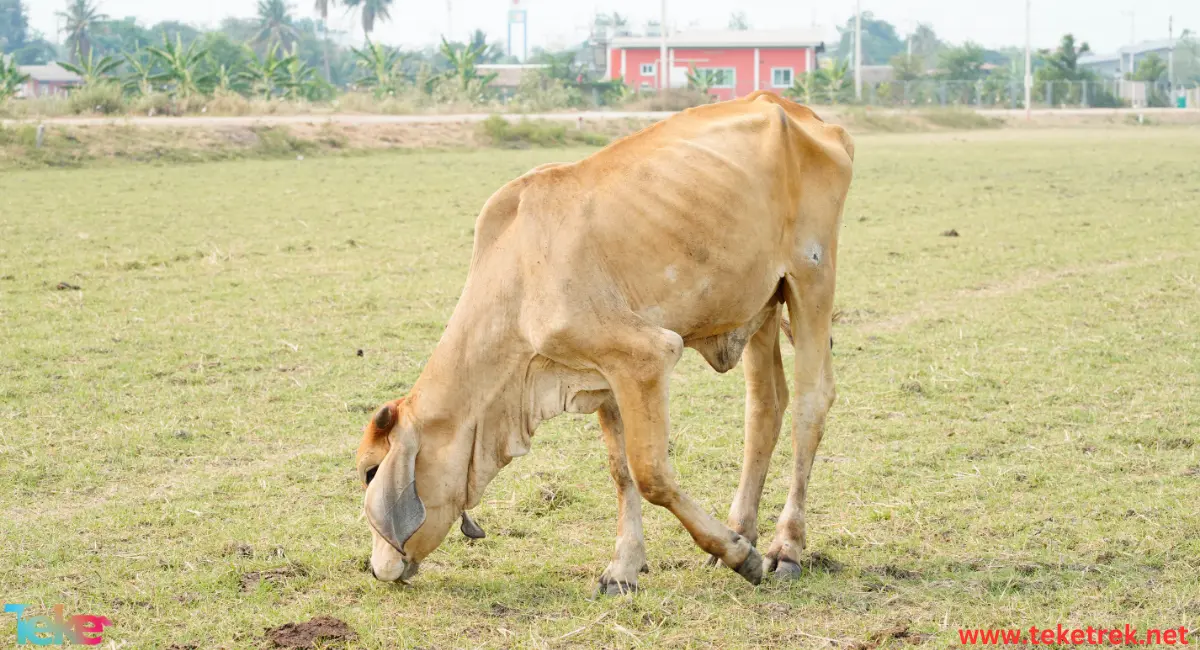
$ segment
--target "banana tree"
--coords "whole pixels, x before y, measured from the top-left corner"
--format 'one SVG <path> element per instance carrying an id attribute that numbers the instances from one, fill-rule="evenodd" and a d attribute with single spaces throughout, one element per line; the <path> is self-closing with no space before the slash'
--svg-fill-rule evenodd
<path id="1" fill-rule="evenodd" d="M 284 93 L 287 98 L 293 100 L 302 99 L 313 100 L 319 98 L 322 88 L 318 82 L 319 78 L 316 73 L 316 69 L 299 59 L 294 52 L 289 63 L 286 68 L 286 78 L 284 83 L 285 89 Z"/>
<path id="2" fill-rule="evenodd" d="M 812 94 L 815 89 L 817 78 L 817 74 L 813 72 L 803 72 L 796 75 L 792 86 L 783 92 L 785 95 L 791 98 L 806 104 L 811 104 L 811 100 Z"/>
<path id="3" fill-rule="evenodd" d="M 286 88 L 288 76 L 287 68 L 296 59 L 296 55 L 280 56 L 279 51 L 280 47 L 276 44 L 268 49 L 264 58 L 260 61 L 251 49 L 247 48 L 247 69 L 238 75 L 241 80 L 249 84 L 252 94 L 269 99 L 278 88 Z"/>
<path id="4" fill-rule="evenodd" d="M 125 76 L 122 84 L 127 92 L 133 92 L 145 96 L 150 95 L 153 91 L 155 75 L 155 61 L 141 58 L 127 52 L 124 56 L 125 63 L 130 72 Z"/>
<path id="5" fill-rule="evenodd" d="M 372 88 L 376 97 L 381 98 L 395 92 L 398 88 L 401 77 L 400 67 L 405 57 L 398 50 L 376 43 L 368 42 L 362 50 L 351 48 L 355 59 L 355 65 L 363 72 L 363 76 L 358 83 L 363 86 Z"/>
<path id="6" fill-rule="evenodd" d="M 831 104 L 836 104 L 845 90 L 849 88 L 848 82 L 849 78 L 849 64 L 848 60 L 834 61 L 830 67 L 818 71 L 819 78 Z"/>
<path id="7" fill-rule="evenodd" d="M 475 88 L 481 97 L 489 82 L 496 78 L 497 73 L 492 73 L 485 75 L 480 75 L 477 70 L 476 63 L 486 50 L 486 46 L 474 45 L 463 46 L 451 44 L 443 37 L 440 49 L 441 54 L 446 58 L 451 68 L 442 75 L 441 81 L 457 81 L 461 90 L 466 91 Z"/>
<path id="8" fill-rule="evenodd" d="M 184 48 L 181 37 L 178 33 L 175 42 L 171 43 L 164 33 L 162 47 L 148 47 L 146 51 L 161 65 L 163 71 L 153 77 L 154 81 L 172 85 L 172 93 L 177 96 L 186 97 L 202 93 L 201 88 L 209 84 L 211 76 L 200 71 L 200 66 L 207 56 L 207 49 L 195 41 Z"/>
<path id="9" fill-rule="evenodd" d="M 687 74 L 688 88 L 707 94 L 716 81 L 716 75 L 712 70 L 706 69 L 698 69 L 692 65 Z"/>
<path id="10" fill-rule="evenodd" d="M 59 66 L 81 77 L 84 85 L 89 86 L 99 83 L 106 83 L 112 80 L 107 76 L 121 65 L 121 61 L 117 60 L 110 56 L 103 56 L 97 60 L 94 51 L 90 50 L 85 55 L 77 51 L 77 63 L 62 61 L 57 62 Z"/>
<path id="11" fill-rule="evenodd" d="M 231 69 L 230 65 L 223 63 L 218 63 L 210 56 L 208 62 L 212 70 L 210 77 L 213 92 L 228 94 L 233 93 L 242 94 L 245 85 L 239 73 Z"/>
<path id="12" fill-rule="evenodd" d="M 29 75 L 21 73 L 15 61 L 0 55 L 0 104 L 17 94 L 23 84 L 29 79 Z"/>

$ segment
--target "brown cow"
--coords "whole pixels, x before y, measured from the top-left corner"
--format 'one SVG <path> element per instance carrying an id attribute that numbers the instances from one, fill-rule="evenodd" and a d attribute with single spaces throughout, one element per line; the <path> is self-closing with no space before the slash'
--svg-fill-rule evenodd
<path id="1" fill-rule="evenodd" d="M 478 218 L 469 276 L 446 330 L 408 396 L 385 404 L 368 424 L 356 458 L 373 538 L 372 571 L 381 581 L 408 580 L 461 516 L 463 533 L 483 535 L 466 515 L 501 468 L 528 451 L 537 424 L 562 413 L 598 413 L 617 489 L 619 515 L 615 556 L 599 580 L 601 593 L 632 591 L 646 562 L 640 498 L 671 510 L 702 549 L 756 585 L 765 571 L 794 578 L 805 542 L 805 496 L 810 469 L 834 395 L 830 336 L 840 218 L 852 175 L 853 143 L 842 127 L 825 124 L 809 109 L 764 91 L 742 99 L 687 110 L 574 163 L 544 165 L 505 185 L 489 199 Z M 725 372 L 743 360 L 747 390 L 744 465 L 726 528 L 680 489 L 668 459 L 668 379 L 685 346 L 696 349 L 717 372 Z M 794 465 L 790 492 L 764 561 L 756 549 L 759 498 L 789 397 L 778 336 L 785 304 L 795 347 Z"/>

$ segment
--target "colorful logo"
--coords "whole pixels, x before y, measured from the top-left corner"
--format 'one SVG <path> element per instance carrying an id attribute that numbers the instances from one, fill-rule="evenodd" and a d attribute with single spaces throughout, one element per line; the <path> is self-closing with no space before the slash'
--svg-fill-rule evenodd
<path id="1" fill-rule="evenodd" d="M 68 639 L 71 643 L 83 645 L 99 645 L 103 642 L 102 635 L 103 628 L 113 624 L 107 617 L 90 615 L 75 615 L 68 618 L 64 617 L 64 607 L 61 603 L 52 607 L 52 615 L 48 615 L 25 618 L 23 615 L 28 605 L 22 604 L 4 604 L 4 612 L 15 614 L 17 619 L 17 644 L 48 645 L 63 645 Z"/>

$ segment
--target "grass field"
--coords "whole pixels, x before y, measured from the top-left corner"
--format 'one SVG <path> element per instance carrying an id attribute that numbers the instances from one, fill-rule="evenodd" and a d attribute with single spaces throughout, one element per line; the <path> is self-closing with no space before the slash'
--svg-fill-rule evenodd
<path id="1" fill-rule="evenodd" d="M 0 173 L 0 599 L 110 617 L 105 648 L 253 648 L 265 645 L 264 629 L 325 614 L 347 621 L 359 636 L 353 647 L 599 646 L 940 647 L 958 645 L 957 628 L 1112 625 L 1197 628 L 1200 617 L 1200 133 L 1181 129 L 862 136 L 841 242 L 835 358 L 839 389 L 810 491 L 809 563 L 802 581 L 753 587 L 729 570 L 711 570 L 678 522 L 662 509 L 647 508 L 646 529 L 651 571 L 637 596 L 591 600 L 592 588 L 612 553 L 616 503 L 595 418 L 566 416 L 540 427 L 532 453 L 500 473 L 475 515 L 489 537 L 473 544 L 453 533 L 409 587 L 376 583 L 366 571 L 370 544 L 351 456 L 370 410 L 406 391 L 441 333 L 466 275 L 474 215 L 493 189 L 537 163 L 585 156 L 589 150 L 492 151 Z M 690 350 L 678 367 L 672 388 L 673 460 L 686 490 L 723 518 L 736 485 L 741 458 L 742 371 L 717 376 Z M 781 441 L 766 488 L 760 527 L 765 546 L 785 497 L 791 445 Z M 2 615 L 0 645 L 14 637 L 13 616 Z"/>

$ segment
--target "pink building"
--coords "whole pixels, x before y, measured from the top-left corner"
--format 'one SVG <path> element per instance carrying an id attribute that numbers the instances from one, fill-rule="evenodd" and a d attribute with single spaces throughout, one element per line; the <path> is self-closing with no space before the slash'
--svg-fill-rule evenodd
<path id="1" fill-rule="evenodd" d="M 687 74 L 692 68 L 711 71 L 713 80 L 710 93 L 722 100 L 743 96 L 760 89 L 781 91 L 792 86 L 797 74 L 817 69 L 817 55 L 824 50 L 822 31 L 817 29 L 798 29 L 794 30 L 686 31 L 669 35 L 667 39 L 667 58 L 670 87 L 687 87 Z M 653 90 L 661 87 L 661 39 L 657 37 L 616 37 L 611 42 L 607 58 L 609 79 L 620 78 L 636 90 Z"/>

